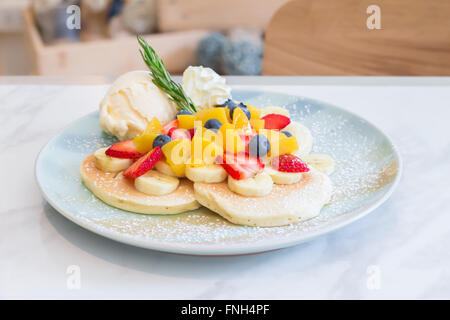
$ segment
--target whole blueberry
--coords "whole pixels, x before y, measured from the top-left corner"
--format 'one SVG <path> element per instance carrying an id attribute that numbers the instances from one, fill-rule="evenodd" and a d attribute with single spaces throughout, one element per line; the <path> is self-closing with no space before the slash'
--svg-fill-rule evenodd
<path id="1" fill-rule="evenodd" d="M 167 143 L 171 141 L 172 140 L 168 135 L 162 134 L 156 137 L 153 142 L 153 148 L 154 148 L 158 146 L 162 147 L 163 146 Z"/>
<path id="2" fill-rule="evenodd" d="M 259 158 L 265 156 L 270 150 L 270 145 L 269 140 L 263 135 L 259 134 L 254 136 L 250 139 L 248 147 L 249 149 L 250 154 Z"/>
<path id="3" fill-rule="evenodd" d="M 217 133 L 219 129 L 217 128 L 210 128 L 205 131 L 206 133 L 209 129 L 210 130 L 215 133 Z"/>
<path id="4" fill-rule="evenodd" d="M 246 105 L 241 102 L 236 106 L 234 108 L 230 109 L 230 115 L 233 120 L 233 115 L 236 108 L 240 108 L 246 115 L 249 120 L 251 117 L 251 113 Z"/>
<path id="5" fill-rule="evenodd" d="M 179 115 L 193 115 L 193 113 L 187 110 L 182 110 L 178 111 L 176 115 L 178 116 Z"/>
<path id="6" fill-rule="evenodd" d="M 215 119 L 210 119 L 206 121 L 204 127 L 208 129 L 221 129 L 219 128 L 223 125 L 222 124 L 219 120 Z"/>
<path id="7" fill-rule="evenodd" d="M 232 101 L 234 100 L 228 99 L 223 103 L 215 106 L 216 107 L 224 107 L 233 108 L 237 106 L 236 102 Z"/>
<path id="8" fill-rule="evenodd" d="M 287 137 L 291 137 L 292 135 L 290 132 L 286 131 L 280 131 Z"/>

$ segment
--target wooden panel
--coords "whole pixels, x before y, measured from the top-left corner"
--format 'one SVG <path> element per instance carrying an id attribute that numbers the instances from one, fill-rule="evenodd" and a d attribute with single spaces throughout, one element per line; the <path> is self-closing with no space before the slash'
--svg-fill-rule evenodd
<path id="1" fill-rule="evenodd" d="M 224 30 L 232 28 L 241 27 L 265 28 L 273 15 L 279 8 L 290 0 L 206 0 L 158 0 L 157 4 L 158 16 L 158 27 L 160 31 L 168 31 L 192 29 L 213 29 Z"/>
<path id="2" fill-rule="evenodd" d="M 28 9 L 25 13 L 26 30 L 33 55 L 35 68 L 35 74 L 42 75 L 93 75 L 116 76 L 131 70 L 147 68 L 144 63 L 138 51 L 139 47 L 136 38 L 133 36 L 114 39 L 97 40 L 88 42 L 64 43 L 47 46 L 43 44 L 34 24 L 31 12 Z M 186 31 L 143 36 L 155 49 L 163 60 L 169 72 L 180 73 L 188 66 L 196 62 L 195 51 L 199 42 L 209 33 L 205 30 Z"/>
<path id="3" fill-rule="evenodd" d="M 450 75 L 450 1 L 446 0 L 425 1 L 421 0 L 379 0 L 375 3 L 381 8 L 381 29 L 368 30 L 365 22 L 370 15 L 365 12 L 368 6 L 374 4 L 374 0 L 296 0 L 285 5 L 274 15 L 267 29 L 263 65 L 263 74 L 268 75 Z"/>

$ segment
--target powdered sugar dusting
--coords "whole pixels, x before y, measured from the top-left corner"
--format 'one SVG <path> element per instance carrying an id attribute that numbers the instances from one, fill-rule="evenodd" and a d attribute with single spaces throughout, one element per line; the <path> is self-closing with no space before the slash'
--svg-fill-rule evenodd
<path id="1" fill-rule="evenodd" d="M 181 246 L 191 244 L 205 245 L 214 244 L 252 243 L 264 240 L 286 238 L 316 230 L 332 222 L 336 219 L 363 206 L 367 206 L 379 199 L 397 175 L 397 160 L 393 155 L 392 146 L 378 131 L 363 121 L 343 111 L 309 99 L 269 93 L 265 94 L 252 94 L 247 103 L 258 106 L 281 105 L 289 110 L 293 119 L 299 121 L 310 129 L 314 138 L 313 153 L 324 153 L 332 156 L 336 164 L 336 170 L 330 177 L 334 186 L 332 199 L 316 218 L 299 223 L 281 227 L 264 228 L 240 226 L 234 225 L 205 208 L 172 216 L 143 215 L 126 212 L 106 205 L 95 197 L 82 185 L 78 172 L 78 168 L 83 158 L 100 147 L 111 144 L 115 140 L 101 133 L 97 124 L 98 118 L 90 116 L 81 126 L 69 128 L 55 144 L 55 148 L 63 149 L 68 153 L 60 159 L 52 159 L 55 173 L 54 184 L 62 185 L 59 189 L 49 185 L 47 189 L 50 196 L 58 200 L 58 205 L 73 214 L 74 218 L 102 232 L 116 233 L 126 237 L 153 242 L 175 243 Z M 239 92 L 235 92 L 233 97 L 239 100 Z M 287 202 L 280 205 L 287 208 L 291 205 Z"/>

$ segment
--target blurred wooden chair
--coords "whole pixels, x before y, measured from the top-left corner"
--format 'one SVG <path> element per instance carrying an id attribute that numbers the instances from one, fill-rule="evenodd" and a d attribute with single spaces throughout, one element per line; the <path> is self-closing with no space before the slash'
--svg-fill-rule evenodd
<path id="1" fill-rule="evenodd" d="M 288 3 L 278 10 L 272 18 L 266 32 L 263 68 L 263 75 L 414 75 L 433 76 L 450 75 L 450 0 L 338 0 L 296 0 Z M 366 21 L 374 12 L 368 13 L 368 7 L 375 4 L 381 9 L 381 29 L 368 29 Z"/>

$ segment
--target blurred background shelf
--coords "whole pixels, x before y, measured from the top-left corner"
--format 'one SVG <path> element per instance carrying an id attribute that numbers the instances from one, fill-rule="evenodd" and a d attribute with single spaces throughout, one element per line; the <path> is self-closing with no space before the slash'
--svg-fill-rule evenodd
<path id="1" fill-rule="evenodd" d="M 368 7 L 374 4 L 369 0 L 128 0 L 0 0 L 0 75 L 92 75 L 113 77 L 130 70 L 146 68 L 139 54 L 135 34 L 146 34 L 145 38 L 153 46 L 164 61 L 168 70 L 177 76 L 190 64 L 207 66 L 225 75 L 450 75 L 450 0 L 376 0 L 381 12 L 381 28 L 373 31 L 367 27 Z M 67 12 L 61 6 L 75 3 L 81 6 L 81 30 L 75 34 L 66 27 Z M 62 34 L 55 35 L 45 27 L 53 23 Z"/>
<path id="2" fill-rule="evenodd" d="M 138 45 L 135 36 L 126 36 L 115 39 L 104 39 L 84 42 L 60 43 L 49 45 L 44 44 L 35 25 L 31 11 L 27 8 L 24 12 L 25 18 L 25 31 L 31 48 L 33 63 L 33 74 L 44 75 L 99 75 L 112 76 L 121 74 L 131 70 L 140 69 L 147 69 L 138 52 Z M 199 42 L 208 34 L 208 30 L 190 30 L 148 35 L 144 37 L 155 49 L 164 61 L 169 72 L 180 73 L 188 66 L 195 63 L 195 51 Z"/>
<path id="3" fill-rule="evenodd" d="M 216 67 L 218 71 L 227 74 L 242 74 L 246 72 L 260 74 L 262 66 L 262 49 L 264 32 L 273 14 L 290 0 L 102 0 L 0 0 L 0 75 L 89 75 L 116 76 L 129 70 L 146 68 L 139 54 L 135 34 L 140 32 L 127 29 L 131 23 L 137 29 L 148 22 L 150 31 L 144 37 L 155 49 L 164 61 L 167 68 L 172 74 L 181 74 L 186 67 L 206 60 L 199 59 L 199 43 L 213 33 L 215 37 L 204 46 L 202 53 L 212 57 L 225 55 L 223 47 L 225 43 L 229 44 L 227 68 Z M 60 31 L 68 35 L 51 40 L 43 25 L 57 24 L 56 20 L 68 18 L 65 10 L 60 9 L 58 16 L 51 15 L 52 6 L 68 5 L 74 3 L 81 7 L 81 33 L 75 36 L 65 29 L 64 23 L 59 22 Z M 210 49 L 215 46 L 218 36 L 222 46 L 221 50 L 211 53 Z M 243 37 L 248 42 L 254 42 L 245 48 L 241 45 Z M 38 15 L 49 13 L 47 18 Z M 94 6 L 102 6 L 103 10 L 99 10 Z M 246 64 L 252 66 L 246 69 Z"/>
<path id="4" fill-rule="evenodd" d="M 192 29 L 208 29 L 225 30 L 238 27 L 243 28 L 256 28 L 265 30 L 273 14 L 281 7 L 291 0 L 188 0 L 157 0 L 158 28 L 161 32 Z"/>

